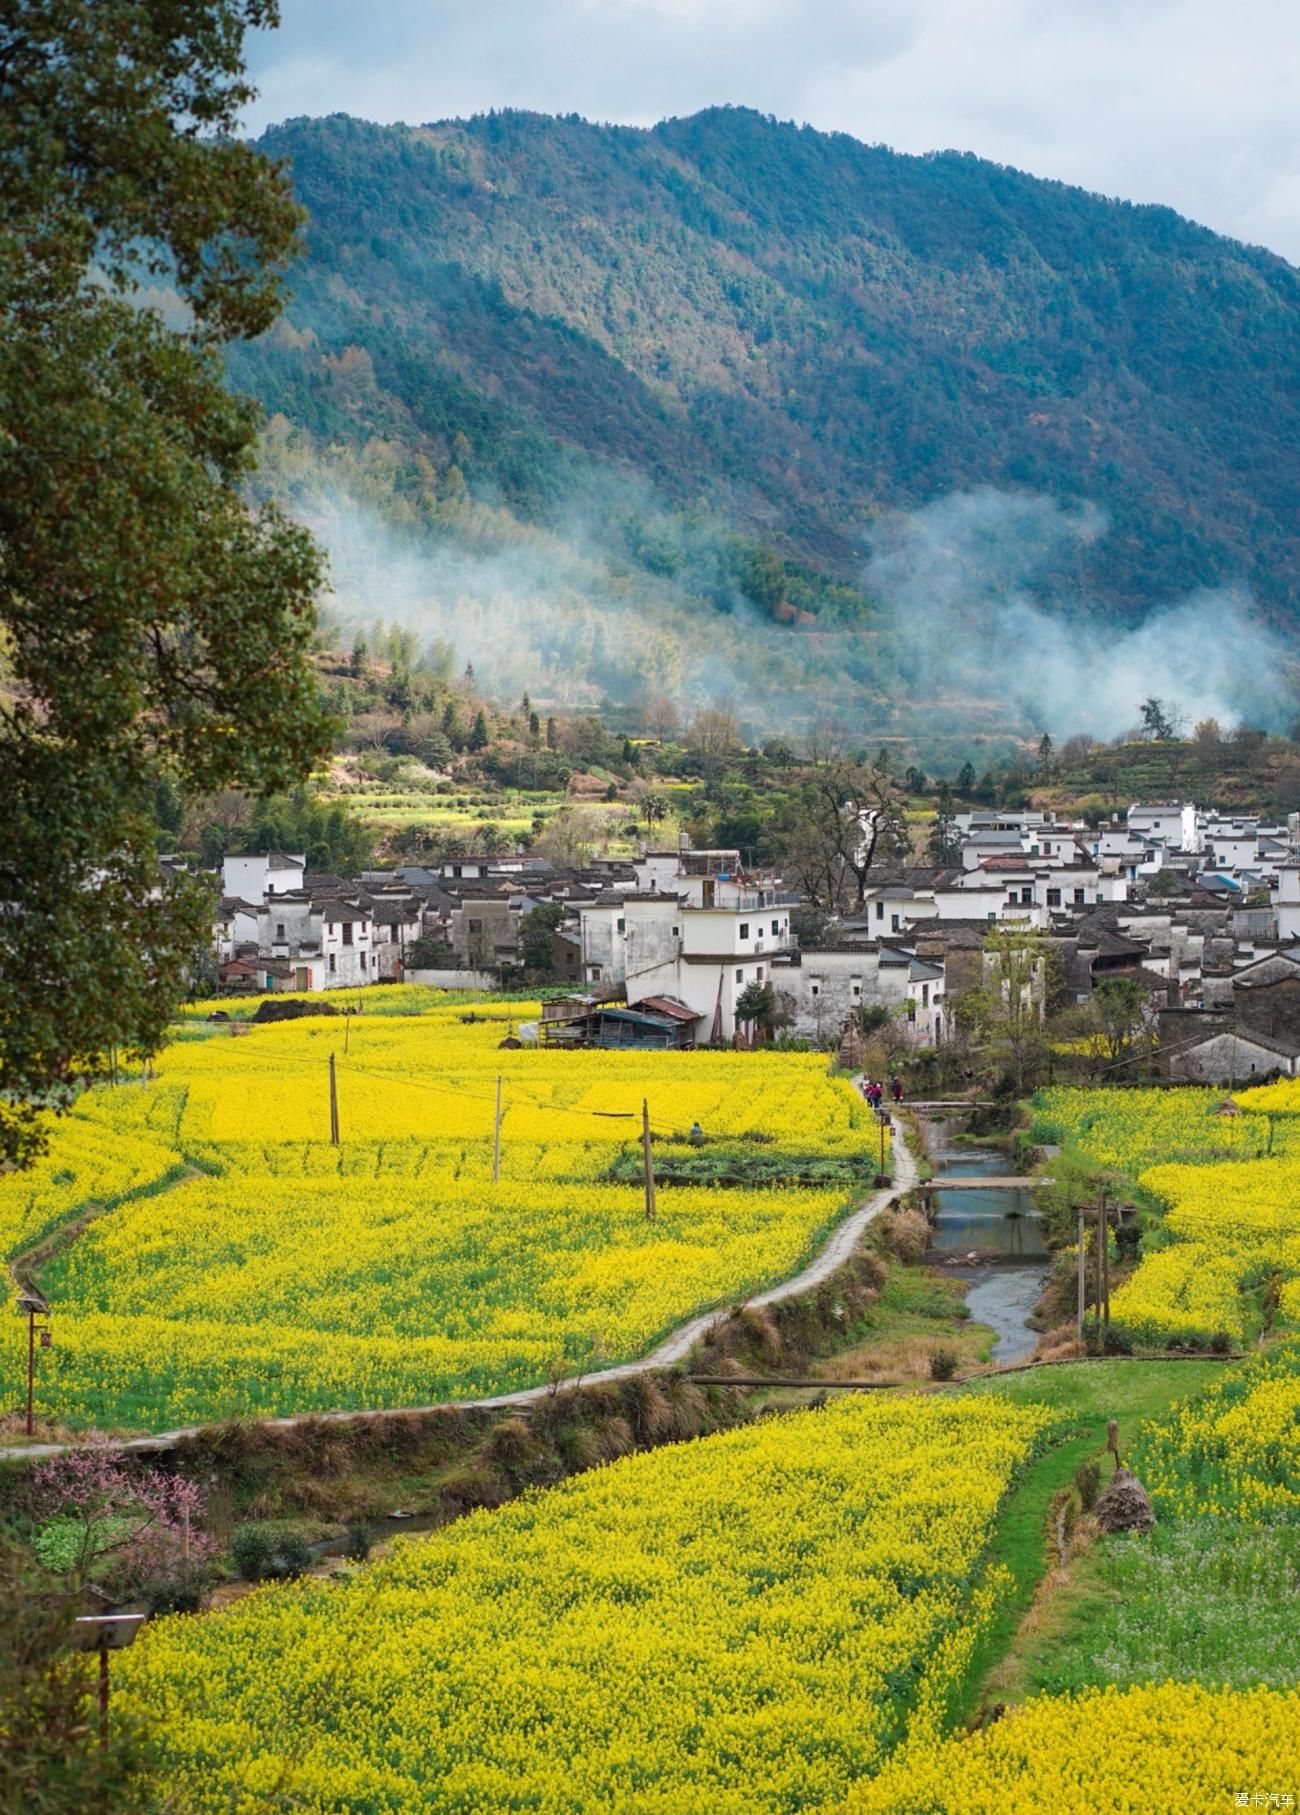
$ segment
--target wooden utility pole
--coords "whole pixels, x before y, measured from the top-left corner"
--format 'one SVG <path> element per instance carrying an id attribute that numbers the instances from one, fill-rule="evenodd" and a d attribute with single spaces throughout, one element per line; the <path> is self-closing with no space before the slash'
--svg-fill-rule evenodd
<path id="1" fill-rule="evenodd" d="M 501 1129 L 502 1113 L 502 1079 L 499 1075 L 496 1082 L 496 1096 L 493 1153 L 493 1184 L 499 1183 L 500 1169 Z"/>
<path id="2" fill-rule="evenodd" d="M 1080 1345 L 1084 1344 L 1086 1295 L 1085 1272 L 1085 1226 L 1083 1205 L 1079 1205 L 1077 1215 L 1077 1334 Z"/>
<path id="3" fill-rule="evenodd" d="M 648 1107 L 648 1099 L 643 1099 L 643 1127 L 642 1132 L 645 1202 L 645 1216 L 647 1220 L 656 1220 L 655 1186 Z"/>
<path id="4" fill-rule="evenodd" d="M 27 1312 L 29 1329 L 27 1376 L 27 1393 L 25 1430 L 28 1437 L 34 1436 L 34 1366 L 35 1344 L 35 1311 L 29 1307 Z"/>
<path id="5" fill-rule="evenodd" d="M 330 1132 L 331 1144 L 338 1146 L 340 1142 L 339 1119 L 337 1094 L 335 1054 L 331 1053 L 329 1059 Z"/>
<path id="6" fill-rule="evenodd" d="M 1102 1330 L 1102 1315 L 1104 1291 L 1104 1257 L 1106 1245 L 1105 1204 L 1104 1189 L 1099 1195 L 1096 1215 L 1097 1249 L 1095 1260 L 1096 1324 L 1096 1332 L 1099 1348 L 1101 1344 Z"/>
<path id="7" fill-rule="evenodd" d="M 1108 1220 L 1104 1196 L 1101 1207 L 1102 1302 L 1102 1348 L 1104 1353 L 1108 1343 L 1110 1318 L 1108 1231 Z"/>

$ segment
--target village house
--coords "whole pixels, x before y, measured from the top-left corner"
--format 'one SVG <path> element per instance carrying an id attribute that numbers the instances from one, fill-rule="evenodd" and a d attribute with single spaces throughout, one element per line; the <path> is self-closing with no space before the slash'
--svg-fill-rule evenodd
<path id="1" fill-rule="evenodd" d="M 233 960 L 241 949 L 257 944 L 259 906 L 239 898 L 222 896 L 214 929 L 214 945 L 218 960 Z"/>
<path id="2" fill-rule="evenodd" d="M 267 895 L 301 891 L 307 867 L 306 855 L 272 852 L 238 856 L 225 856 L 222 866 L 222 895 L 259 905 Z"/>
<path id="3" fill-rule="evenodd" d="M 1202 847 L 1197 808 L 1193 802 L 1167 802 L 1146 804 L 1134 803 L 1128 809 L 1126 817 L 1127 830 L 1142 842 L 1159 842 L 1169 851 L 1192 853 L 1199 852 Z"/>
<path id="4" fill-rule="evenodd" d="M 674 895 L 650 892 L 625 893 L 604 892 L 589 905 L 582 906 L 579 913 L 579 937 L 583 979 L 587 982 L 624 985 L 630 976 L 675 958 L 681 943 L 682 905 Z"/>
<path id="5" fill-rule="evenodd" d="M 406 970 L 408 949 L 423 933 L 424 914 L 422 901 L 410 890 L 384 890 L 372 897 L 373 928 L 372 937 L 372 953 L 377 981 L 385 982 L 401 980 Z"/>
<path id="6" fill-rule="evenodd" d="M 485 971 L 516 961 L 523 901 L 516 895 L 478 888 L 463 890 L 449 917 L 449 938 L 458 964 L 472 970 Z"/>
<path id="7" fill-rule="evenodd" d="M 1137 836 L 1126 826 L 1103 828 L 1094 836 L 1091 846 L 1092 855 L 1104 863 L 1109 862 L 1117 866 L 1118 872 L 1129 882 L 1155 876 L 1165 864 L 1166 852 L 1163 844 L 1153 839 Z"/>
<path id="8" fill-rule="evenodd" d="M 791 947 L 790 897 L 778 898 L 776 891 L 753 891 L 726 906 L 695 905 L 655 893 L 605 897 L 579 910 L 580 936 L 585 982 L 623 984 L 629 1008 L 655 996 L 684 1004 L 695 1014 L 695 1040 L 730 1039 L 737 1027 L 736 1002 L 750 984 L 769 982 L 773 958 Z"/>

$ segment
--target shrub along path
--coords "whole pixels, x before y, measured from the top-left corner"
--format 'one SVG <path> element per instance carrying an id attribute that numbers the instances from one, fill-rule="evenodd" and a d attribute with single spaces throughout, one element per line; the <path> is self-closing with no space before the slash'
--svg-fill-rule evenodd
<path id="1" fill-rule="evenodd" d="M 675 1366 L 684 1359 L 715 1322 L 721 1311 L 716 1307 L 691 1319 L 641 1359 L 507 1394 L 477 1399 L 461 1399 L 417 1407 L 318 1411 L 257 1421 L 278 1429 L 306 1422 L 391 1417 L 402 1412 L 483 1409 L 529 1404 L 563 1388 L 604 1383 Z M 848 1260 L 869 1223 L 920 1181 L 916 1162 L 904 1139 L 895 1137 L 892 1147 L 893 1176 L 890 1185 L 877 1191 L 833 1228 L 821 1249 L 800 1272 L 746 1301 L 749 1306 L 763 1306 L 798 1296 L 824 1283 Z M 183 1438 L 195 1435 L 202 1426 L 191 1426 L 124 1440 L 118 1447 L 130 1451 L 165 1451 Z M 61 1443 L 34 1443 L 0 1448 L 0 1461 L 56 1455 L 76 1445 Z"/>

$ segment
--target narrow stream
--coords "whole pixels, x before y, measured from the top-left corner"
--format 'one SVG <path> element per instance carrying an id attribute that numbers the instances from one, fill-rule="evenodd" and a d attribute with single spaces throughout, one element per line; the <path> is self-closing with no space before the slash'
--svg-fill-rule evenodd
<path id="1" fill-rule="evenodd" d="M 1021 1360 L 1033 1352 L 1038 1334 L 1027 1323 L 1047 1279 L 1051 1263 L 1029 1189 L 995 1187 L 936 1190 L 936 1214 L 929 1259 L 970 1285 L 965 1298 L 973 1319 L 994 1329 L 993 1359 L 1003 1362 Z M 965 1117 L 960 1114 L 926 1117 L 926 1132 L 936 1177 L 1006 1176 L 1007 1159 L 997 1151 L 961 1146 L 954 1141 Z M 975 1257 L 965 1264 L 953 1264 L 966 1256 Z"/>

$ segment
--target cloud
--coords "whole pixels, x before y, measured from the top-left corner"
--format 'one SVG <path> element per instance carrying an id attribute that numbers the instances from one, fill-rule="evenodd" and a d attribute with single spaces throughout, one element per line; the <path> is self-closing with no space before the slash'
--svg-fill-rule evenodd
<path id="1" fill-rule="evenodd" d="M 477 10 L 445 0 L 284 0 L 282 31 L 254 39 L 252 62 L 263 93 L 247 118 L 252 129 L 295 114 L 345 111 L 376 120 L 417 122 L 510 106 L 640 124 L 730 101 L 913 152 L 952 147 L 1128 199 L 1166 203 L 1215 229 L 1300 259 L 1300 144 L 1294 126 L 1300 50 L 1293 0 L 1143 0 L 893 0 L 501 0 Z"/>

